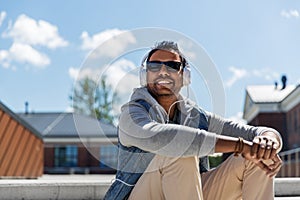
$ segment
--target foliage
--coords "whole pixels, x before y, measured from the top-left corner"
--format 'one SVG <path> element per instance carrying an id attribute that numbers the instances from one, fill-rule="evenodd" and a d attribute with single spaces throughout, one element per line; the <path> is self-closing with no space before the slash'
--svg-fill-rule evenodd
<path id="1" fill-rule="evenodd" d="M 210 168 L 214 168 L 218 166 L 218 165 L 222 163 L 223 160 L 222 155 L 212 155 L 214 156 L 209 156 L 209 162 Z"/>
<path id="2" fill-rule="evenodd" d="M 117 93 L 112 92 L 112 86 L 106 83 L 106 77 L 103 77 L 100 81 L 99 85 L 93 79 L 86 77 L 78 82 L 74 89 L 73 95 L 69 97 L 72 102 L 72 107 L 75 113 L 83 114 L 86 115 L 97 118 L 97 119 L 105 121 L 109 123 L 113 123 L 115 117 L 112 112 L 112 105 L 118 100 Z"/>

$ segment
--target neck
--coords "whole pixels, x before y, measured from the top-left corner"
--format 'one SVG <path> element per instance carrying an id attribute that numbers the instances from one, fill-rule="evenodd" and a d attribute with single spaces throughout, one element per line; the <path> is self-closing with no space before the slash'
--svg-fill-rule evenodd
<path id="1" fill-rule="evenodd" d="M 157 102 L 160 104 L 169 115 L 169 117 L 171 120 L 174 116 L 176 106 L 174 104 L 172 107 L 172 103 L 173 104 L 177 101 L 177 97 L 174 95 L 163 95 L 156 97 Z"/>

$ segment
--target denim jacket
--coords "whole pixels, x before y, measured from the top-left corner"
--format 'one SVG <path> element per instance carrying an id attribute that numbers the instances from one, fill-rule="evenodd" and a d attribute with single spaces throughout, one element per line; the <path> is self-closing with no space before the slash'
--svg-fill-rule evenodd
<path id="1" fill-rule="evenodd" d="M 144 172 L 155 155 L 154 153 L 147 152 L 133 146 L 129 147 L 124 146 L 119 141 L 118 146 L 119 151 L 118 158 L 118 167 L 115 180 L 107 192 L 104 198 L 106 200 L 119 200 L 128 199 L 129 196 L 134 186 L 143 173 Z M 208 120 L 206 114 L 201 110 L 195 109 L 194 112 L 199 112 L 199 116 L 200 116 L 198 124 L 198 129 L 203 129 L 207 131 L 208 127 Z M 200 167 L 200 173 L 205 172 L 209 169 L 208 159 L 206 156 L 201 158 L 199 163 Z M 149 111 L 150 104 L 143 100 L 136 101 Z"/>

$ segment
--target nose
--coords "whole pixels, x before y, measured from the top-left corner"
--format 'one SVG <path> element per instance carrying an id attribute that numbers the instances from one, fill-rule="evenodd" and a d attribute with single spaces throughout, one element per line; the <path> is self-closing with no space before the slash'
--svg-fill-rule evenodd
<path id="1" fill-rule="evenodd" d="M 160 70 L 159 73 L 160 76 L 167 76 L 165 75 L 169 76 L 169 71 L 168 71 L 166 66 L 164 65 L 163 65 Z"/>

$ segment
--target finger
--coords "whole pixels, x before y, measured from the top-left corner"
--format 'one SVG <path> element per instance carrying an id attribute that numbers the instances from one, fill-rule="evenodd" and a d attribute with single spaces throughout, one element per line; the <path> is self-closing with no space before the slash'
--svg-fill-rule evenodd
<path id="1" fill-rule="evenodd" d="M 280 162 L 273 162 L 273 164 L 268 165 L 271 170 L 277 168 L 277 167 L 281 167 L 282 165 L 282 163 Z"/>
<path id="2" fill-rule="evenodd" d="M 254 137 L 253 143 L 250 154 L 252 156 L 250 157 L 255 157 L 256 159 L 257 155 L 256 157 L 258 149 L 259 148 L 260 138 L 256 137 L 255 139 Z"/>
<path id="3" fill-rule="evenodd" d="M 277 143 L 273 142 L 272 151 L 271 152 L 270 159 L 273 159 L 277 153 L 277 150 L 279 145 Z"/>
<path id="4" fill-rule="evenodd" d="M 282 161 L 279 155 L 277 153 L 276 156 L 272 159 L 274 163 L 275 161 L 275 163 L 278 162 L 282 163 Z"/>
<path id="5" fill-rule="evenodd" d="M 273 147 L 273 141 L 269 140 L 268 142 L 267 140 L 265 151 L 263 156 L 263 160 L 264 159 L 266 160 L 271 159 L 271 155 Z"/>
<path id="6" fill-rule="evenodd" d="M 259 161 L 256 163 L 255 164 L 268 174 L 269 173 L 271 172 L 271 169 L 265 164 L 261 161 Z"/>
<path id="7" fill-rule="evenodd" d="M 273 160 L 272 158 L 272 160 L 274 163 L 270 165 L 269 164 L 270 172 L 269 172 L 266 174 L 270 177 L 274 177 L 279 171 L 282 165 L 282 161 L 279 156 L 280 155 L 276 155 L 276 158 L 275 156 Z"/>
<path id="8" fill-rule="evenodd" d="M 257 153 L 257 158 L 259 159 L 263 158 L 265 152 L 266 146 L 266 140 L 265 139 L 261 139 L 259 147 Z"/>
<path id="9" fill-rule="evenodd" d="M 277 165 L 277 166 L 269 170 L 271 171 L 267 172 L 267 175 L 271 178 L 277 175 L 278 172 L 280 171 L 281 165 Z"/>

